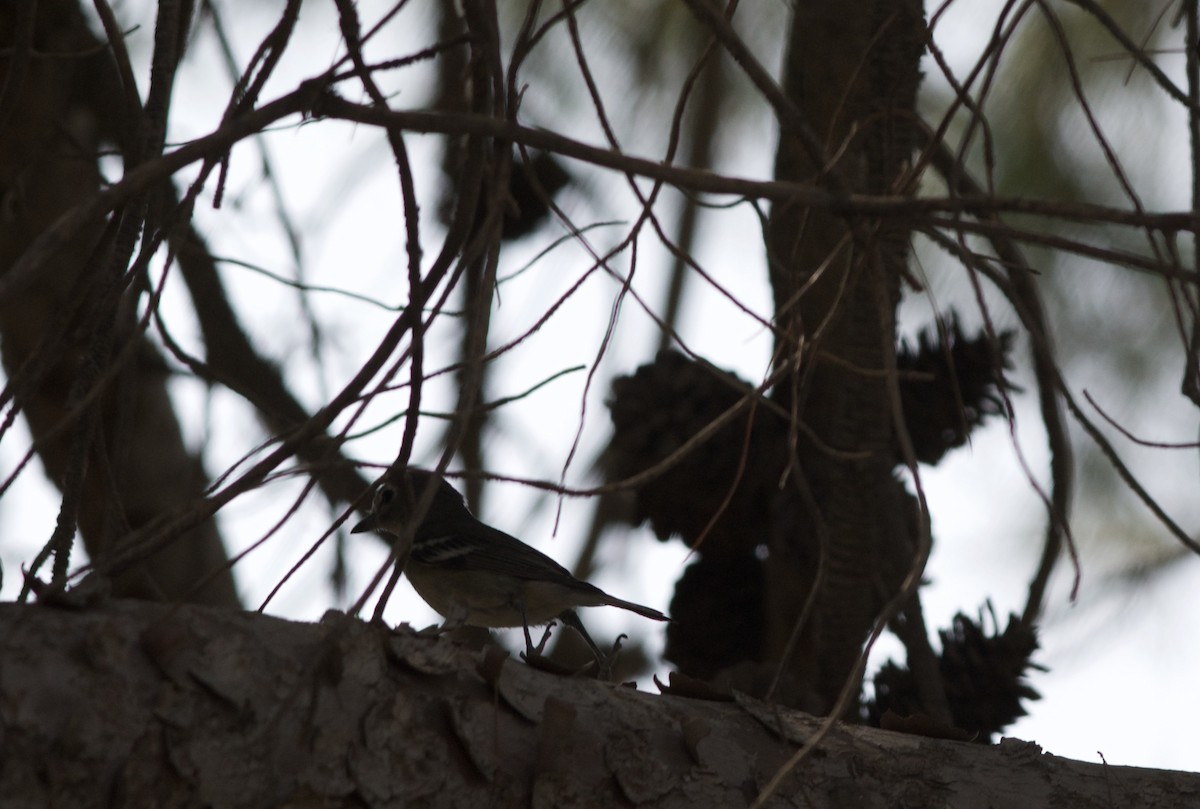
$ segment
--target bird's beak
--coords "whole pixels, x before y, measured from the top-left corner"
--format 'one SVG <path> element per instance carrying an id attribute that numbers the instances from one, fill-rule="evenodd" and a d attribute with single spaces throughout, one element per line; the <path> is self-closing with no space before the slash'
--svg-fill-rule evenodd
<path id="1" fill-rule="evenodd" d="M 378 529 L 378 521 L 375 514 L 370 514 L 359 522 L 351 529 L 351 533 L 359 533 L 376 530 Z"/>

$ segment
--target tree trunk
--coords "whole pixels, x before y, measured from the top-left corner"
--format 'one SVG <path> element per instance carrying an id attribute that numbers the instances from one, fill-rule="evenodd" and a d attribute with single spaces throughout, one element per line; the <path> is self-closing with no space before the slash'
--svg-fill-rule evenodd
<path id="1" fill-rule="evenodd" d="M 894 368 L 895 314 L 909 241 L 902 222 L 849 220 L 824 209 L 779 204 L 772 209 L 768 232 L 768 254 L 776 308 L 776 366 L 800 368 L 798 376 L 775 387 L 775 398 L 789 407 L 802 428 L 770 545 L 771 559 L 766 568 L 767 659 L 782 659 L 819 564 L 823 572 L 814 611 L 787 663 L 793 676 L 830 708 L 852 671 L 871 626 L 913 562 L 916 532 L 909 500 L 893 476 L 895 436 L 886 369 Z M 784 70 L 783 90 L 793 115 L 780 114 L 781 132 L 776 162 L 776 180 L 819 182 L 837 193 L 902 194 L 911 188 L 906 174 L 913 149 L 906 122 L 913 113 L 924 41 L 921 2 L 809 0 L 796 4 Z"/>

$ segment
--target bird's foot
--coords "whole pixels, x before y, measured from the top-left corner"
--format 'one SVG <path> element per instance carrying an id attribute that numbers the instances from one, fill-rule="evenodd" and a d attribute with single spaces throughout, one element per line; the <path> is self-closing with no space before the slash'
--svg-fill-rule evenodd
<path id="1" fill-rule="evenodd" d="M 615 662 L 623 641 L 627 639 L 627 635 L 623 633 L 617 636 L 613 643 L 611 650 L 606 654 L 597 654 L 597 665 L 598 667 L 597 678 L 606 681 L 611 681 Z"/>
<path id="2" fill-rule="evenodd" d="M 534 668 L 554 674 L 570 676 L 578 676 L 590 673 L 596 668 L 596 662 L 590 662 L 581 667 L 571 667 L 556 661 L 544 654 L 545 648 L 551 636 L 551 631 L 557 622 L 551 621 L 546 627 L 538 644 L 534 647 L 527 628 L 525 633 L 526 641 L 526 650 L 519 655 L 526 664 Z"/>

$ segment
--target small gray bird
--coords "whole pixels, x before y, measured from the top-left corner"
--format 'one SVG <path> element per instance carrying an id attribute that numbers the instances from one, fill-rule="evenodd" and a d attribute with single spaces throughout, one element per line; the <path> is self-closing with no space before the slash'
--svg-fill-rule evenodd
<path id="1" fill-rule="evenodd" d="M 474 518 L 460 495 L 448 482 L 425 470 L 410 467 L 389 470 L 382 478 L 369 515 L 352 528 L 352 533 L 376 530 L 400 537 L 414 515 L 416 504 L 427 486 L 436 486 L 432 503 L 416 531 L 404 572 L 419 595 L 452 626 L 524 627 L 528 651 L 533 651 L 528 628 L 558 618 L 580 631 L 599 657 L 600 653 L 573 612 L 576 607 L 615 606 L 657 621 L 670 620 L 657 610 L 611 596 L 595 586 L 579 580 L 552 559 L 515 538 Z"/>

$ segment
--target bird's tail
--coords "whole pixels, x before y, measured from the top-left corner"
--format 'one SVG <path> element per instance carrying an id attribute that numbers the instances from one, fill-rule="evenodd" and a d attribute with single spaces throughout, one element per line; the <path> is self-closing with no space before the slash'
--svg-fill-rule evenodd
<path id="1" fill-rule="evenodd" d="M 670 621 L 671 619 L 659 611 L 645 606 L 613 597 L 608 595 L 607 605 L 624 609 L 633 612 L 650 619 L 658 621 Z"/>

